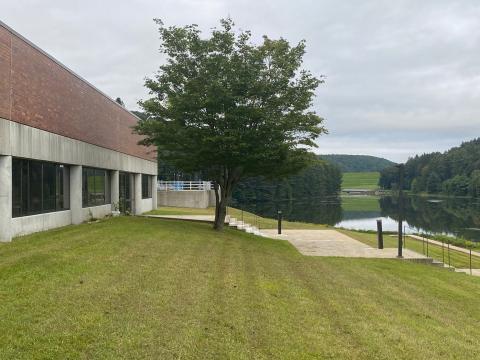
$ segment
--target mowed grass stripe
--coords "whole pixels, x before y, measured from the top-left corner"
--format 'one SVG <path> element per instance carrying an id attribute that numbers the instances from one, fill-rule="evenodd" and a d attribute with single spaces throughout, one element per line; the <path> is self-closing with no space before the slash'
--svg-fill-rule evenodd
<path id="1" fill-rule="evenodd" d="M 387 260 L 317 258 L 301 256 L 288 242 L 261 238 L 230 229 L 222 233 L 213 232 L 210 225 L 154 219 L 122 217 L 25 237 L 0 246 L 0 298 L 2 302 L 0 309 L 0 351 L 4 358 L 26 359 L 45 358 L 173 358 L 233 358 L 237 359 L 264 358 L 361 358 L 474 358 L 480 356 L 479 330 L 476 319 L 480 317 L 479 279 L 426 266 Z"/>

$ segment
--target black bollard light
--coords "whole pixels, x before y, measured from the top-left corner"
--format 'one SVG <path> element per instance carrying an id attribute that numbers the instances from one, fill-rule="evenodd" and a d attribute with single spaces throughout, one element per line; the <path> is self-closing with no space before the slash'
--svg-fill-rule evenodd
<path id="1" fill-rule="evenodd" d="M 382 249 L 384 248 L 383 239 L 382 220 L 380 219 L 379 219 L 377 221 L 377 233 L 378 245 L 378 249 Z"/>
<path id="2" fill-rule="evenodd" d="M 399 216 L 398 227 L 398 253 L 397 258 L 403 258 L 403 209 L 403 195 L 404 173 L 404 165 L 402 164 L 397 165 L 399 172 L 399 177 L 398 188 L 399 186 L 398 201 Z"/>
<path id="3" fill-rule="evenodd" d="M 278 214 L 278 234 L 281 234 L 282 232 L 282 211 L 279 210 L 277 214 Z"/>

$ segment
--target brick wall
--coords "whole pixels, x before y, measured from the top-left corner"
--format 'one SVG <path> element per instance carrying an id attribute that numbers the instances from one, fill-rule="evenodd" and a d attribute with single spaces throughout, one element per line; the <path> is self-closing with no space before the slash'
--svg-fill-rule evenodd
<path id="1" fill-rule="evenodd" d="M 153 150 L 136 144 L 142 138 L 132 133 L 132 127 L 136 124 L 137 118 L 59 64 L 25 41 L 5 28 L 0 23 L 0 117 L 71 138 L 149 160 L 155 160 L 155 155 Z"/>

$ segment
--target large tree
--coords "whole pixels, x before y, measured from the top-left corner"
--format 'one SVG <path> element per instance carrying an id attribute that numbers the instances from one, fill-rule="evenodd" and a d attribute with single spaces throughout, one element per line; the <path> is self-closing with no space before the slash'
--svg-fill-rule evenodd
<path id="1" fill-rule="evenodd" d="M 139 122 L 136 131 L 146 137 L 142 144 L 158 146 L 158 156 L 168 163 L 186 172 L 200 171 L 214 181 L 216 207 L 214 228 L 219 230 L 223 227 L 228 203 L 235 186 L 242 178 L 263 175 L 269 177 L 280 177 L 297 172 L 306 166 L 312 158 L 307 149 L 316 146 L 314 140 L 326 130 L 322 125 L 323 119 L 310 110 L 316 89 L 323 81 L 302 68 L 302 60 L 305 53 L 305 41 L 292 47 L 286 39 L 272 40 L 265 35 L 260 45 L 253 44 L 250 32 L 236 30 L 232 19 L 222 19 L 219 27 L 212 30 L 210 36 L 204 38 L 196 25 L 167 27 L 158 19 L 161 44 L 160 50 L 165 56 L 166 60 L 154 77 L 146 80 L 146 85 L 152 97 L 139 103 L 148 117 Z"/>

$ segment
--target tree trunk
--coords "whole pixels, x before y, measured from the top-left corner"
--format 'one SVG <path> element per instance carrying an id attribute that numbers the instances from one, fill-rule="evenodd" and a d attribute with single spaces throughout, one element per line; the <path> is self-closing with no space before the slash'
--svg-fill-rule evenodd
<path id="1" fill-rule="evenodd" d="M 225 223 L 226 211 L 233 192 L 233 190 L 236 184 L 240 179 L 241 172 L 241 168 L 237 168 L 233 170 L 228 169 L 224 168 L 220 177 L 220 180 L 214 182 L 214 186 L 216 202 L 214 229 L 220 231 L 223 229 Z"/>
<path id="2" fill-rule="evenodd" d="M 222 230 L 224 226 L 226 214 L 227 200 L 227 195 L 225 190 L 221 188 L 217 182 L 215 182 L 214 187 L 216 203 L 215 212 L 214 229 L 218 231 Z"/>

